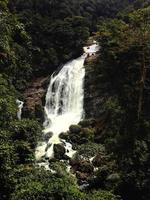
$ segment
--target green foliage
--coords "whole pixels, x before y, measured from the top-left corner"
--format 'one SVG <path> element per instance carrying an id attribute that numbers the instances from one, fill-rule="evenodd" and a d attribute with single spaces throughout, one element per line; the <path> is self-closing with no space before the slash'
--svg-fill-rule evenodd
<path id="1" fill-rule="evenodd" d="M 79 145 L 77 147 L 77 157 L 83 157 L 88 159 L 89 157 L 89 159 L 93 157 L 99 153 L 101 152 L 104 153 L 105 151 L 105 147 L 103 145 L 92 143 L 87 143 L 89 144 L 85 144 Z"/>
<path id="2" fill-rule="evenodd" d="M 149 194 L 150 187 L 149 166 L 150 158 L 149 153 L 150 133 L 149 106 L 150 97 L 149 86 L 150 81 L 149 78 L 150 25 L 149 14 L 150 12 L 149 1 L 139 0 L 135 1 L 119 0 L 61 0 L 38 0 L 34 1 L 10 0 L 0 0 L 0 100 L 0 178 L 1 198 L 4 200 L 25 200 L 29 199 L 38 200 L 56 200 L 60 199 L 77 200 L 114 200 L 119 199 L 110 192 L 112 190 L 121 195 L 124 200 L 145 200 L 150 199 Z M 99 156 L 100 163 L 98 172 L 94 174 L 97 177 L 92 181 L 96 181 L 90 187 L 104 189 L 97 191 L 81 192 L 77 186 L 75 179 L 65 172 L 65 167 L 56 163 L 51 167 L 56 170 L 56 175 L 50 172 L 42 169 L 37 169 L 33 167 L 34 155 L 34 151 L 38 141 L 41 139 L 41 126 L 37 121 L 33 120 L 25 119 L 18 121 L 16 117 L 17 111 L 16 100 L 19 94 L 16 90 L 22 91 L 26 89 L 28 83 L 33 77 L 45 75 L 53 73 L 59 65 L 82 54 L 82 48 L 86 42 L 90 33 L 97 30 L 100 31 L 98 35 L 101 48 L 101 55 L 99 61 L 91 65 L 95 73 L 100 74 L 94 82 L 96 87 L 102 92 L 108 92 L 111 97 L 106 100 L 103 106 L 104 111 L 108 115 L 109 123 L 106 134 L 103 138 L 103 145 L 96 144 L 88 142 L 93 142 L 95 131 L 92 124 L 86 126 L 87 122 L 80 124 L 78 135 L 66 136 L 70 137 L 74 136 L 75 142 L 86 143 L 77 147 L 79 156 L 84 156 L 88 158 L 100 153 L 104 153 L 107 158 L 104 162 Z M 93 165 L 83 162 L 80 171 L 86 171 L 86 167 Z M 145 7 L 145 9 L 134 11 L 134 9 Z M 41 108 L 37 108 L 37 114 L 38 116 Z M 133 12 L 128 15 L 129 10 Z M 107 156 L 107 152 L 112 153 Z M 105 18 L 114 18 L 109 20 Z"/>
<path id="3" fill-rule="evenodd" d="M 150 26 L 148 18 L 149 14 L 149 8 L 145 8 L 147 9 L 140 10 L 129 15 L 129 24 L 125 24 L 124 22 L 116 20 L 111 21 L 103 25 L 100 31 L 102 48 L 102 54 L 103 58 L 102 61 L 103 69 L 103 73 L 109 82 L 109 86 L 111 91 L 115 94 L 119 95 L 120 100 L 121 104 L 127 111 L 131 121 L 136 118 L 136 114 L 138 118 L 142 115 L 147 115 L 143 105 L 144 105 L 141 101 L 143 101 L 143 95 L 148 96 L 149 92 L 146 88 L 149 86 L 142 85 L 147 83 L 148 79 L 149 70 L 144 69 L 148 67 L 149 53 L 149 42 Z M 147 105 L 147 97 L 144 104 Z M 116 73 L 118 78 L 116 80 Z M 124 76 L 126 78 L 120 78 Z"/>
<path id="4" fill-rule="evenodd" d="M 34 170 L 28 177 L 20 179 L 20 184 L 18 184 L 15 191 L 12 195 L 12 200 L 17 200 L 21 199 L 24 200 L 28 199 L 35 200 L 33 199 L 40 200 L 49 200 L 47 199 L 54 200 L 59 199 L 78 200 L 82 200 L 86 197 L 85 196 L 82 192 L 80 192 L 73 180 L 72 177 L 69 177 L 65 175 L 57 176 L 58 175 L 53 175 L 49 172 L 45 172 L 47 171 L 40 169 L 38 170 Z"/>
<path id="5" fill-rule="evenodd" d="M 15 167 L 15 162 L 16 158 L 15 151 L 14 147 L 12 143 L 7 141 L 2 141 L 2 134 L 4 134 L 5 133 L 1 131 L 0 134 L 1 139 L 0 140 L 0 160 L 1 164 L 0 169 L 0 180 L 1 194 L 1 198 L 6 199 L 8 199 L 9 195 L 12 191 L 13 186 L 14 182 L 13 179 L 13 175 L 12 168 Z"/>
<path id="6" fill-rule="evenodd" d="M 10 9 L 16 12 L 19 19 L 25 26 L 26 32 L 31 36 L 32 40 L 32 45 L 30 49 L 32 53 L 32 69 L 31 73 L 35 75 L 39 75 L 47 73 L 51 73 L 55 71 L 58 66 L 71 59 L 78 56 L 82 53 L 82 49 L 83 45 L 89 36 L 89 32 L 87 20 L 81 16 L 76 16 L 72 8 L 76 4 L 74 1 L 72 6 L 69 1 L 65 0 L 60 2 L 56 1 L 48 1 L 46 0 L 41 2 L 41 0 L 24 2 L 22 1 L 16 1 L 10 0 L 9 5 Z"/>
<path id="7" fill-rule="evenodd" d="M 20 121 L 16 120 L 18 121 L 12 121 L 14 122 L 10 123 L 9 128 L 12 133 L 13 140 L 21 140 L 19 141 L 23 140 L 26 141 L 30 143 L 32 148 L 36 148 L 35 147 L 37 143 L 41 138 L 42 131 L 41 127 L 37 121 L 26 119 L 24 119 Z"/>
<path id="8" fill-rule="evenodd" d="M 90 195 L 89 193 L 89 198 L 87 199 L 92 200 L 115 200 L 120 199 L 118 197 L 114 195 L 110 192 L 101 190 L 102 191 L 93 191 Z"/>
<path id="9" fill-rule="evenodd" d="M 5 80 L 1 74 L 0 75 L 0 114 L 1 112 L 0 119 L 0 125 L 1 127 L 5 127 L 8 126 L 9 122 L 10 122 L 14 119 L 16 118 L 17 108 L 15 101 L 14 87 L 10 87 L 10 85 L 6 79 Z"/>
<path id="10" fill-rule="evenodd" d="M 0 125 L 3 126 L 7 126 L 8 122 L 13 120 L 14 117 L 15 119 L 17 109 L 16 108 L 14 101 L 15 100 L 11 98 L 7 100 L 6 99 L 2 99 L 1 97 L 0 102 L 0 112 L 2 113 L 0 117 L 0 122 L 1 120 Z"/>
<path id="11" fill-rule="evenodd" d="M 150 7 L 133 12 L 126 17 L 126 22 L 117 19 L 104 21 L 99 27 L 99 39 L 101 46 L 101 55 L 99 69 L 103 76 L 100 80 L 103 85 L 106 79 L 107 83 L 107 90 L 110 91 L 111 98 L 108 99 L 104 105 L 104 109 L 109 115 L 109 124 L 107 129 L 107 133 L 103 139 L 108 151 L 113 153 L 112 157 L 117 161 L 119 173 L 121 174 L 121 180 L 116 187 L 116 191 L 125 199 L 129 200 L 134 199 L 145 200 L 149 198 L 148 192 L 149 188 L 149 178 L 147 165 L 149 165 L 149 150 L 148 146 L 149 142 L 148 129 L 149 125 L 149 103 L 148 105 L 149 97 L 149 64 L 150 22 L 149 17 Z M 107 187 L 106 182 L 103 187 Z"/>
<path id="12" fill-rule="evenodd" d="M 53 175 L 49 172 L 42 169 L 36 169 L 30 171 L 32 172 L 28 175 L 28 176 L 20 178 L 17 186 L 16 189 L 12 195 L 11 199 L 14 200 L 24 199 L 37 200 L 55 200 L 59 199 L 74 200 L 93 200 L 97 199 L 102 200 L 117 200 L 118 198 L 110 192 L 108 191 L 91 191 L 91 193 L 86 193 L 82 192 L 78 189 L 73 177 L 69 176 L 71 175 L 63 174 L 58 172 L 57 174 Z M 57 169 L 59 168 L 57 165 Z"/>
<path id="13" fill-rule="evenodd" d="M 0 10 L 3 11 L 7 11 L 7 8 L 8 0 L 2 0 L 0 3 Z"/>
<path id="14" fill-rule="evenodd" d="M 14 169 L 21 167 L 19 165 L 33 162 L 34 156 L 34 150 L 36 145 L 40 138 L 41 134 L 41 127 L 37 121 L 31 120 L 26 119 L 26 120 L 19 121 L 16 119 L 17 113 L 17 109 L 16 100 L 18 93 L 13 86 L 7 76 L 0 74 L 0 114 L 1 112 L 0 119 L 0 161 L 1 165 L 0 166 L 0 176 L 1 198 L 4 199 L 9 199 L 10 195 L 14 189 L 16 182 L 16 177 L 14 173 Z"/>
<path id="15" fill-rule="evenodd" d="M 27 34 L 24 29 L 24 25 L 18 21 L 17 17 L 7 11 L 8 12 L 3 12 L 1 13 L 0 24 L 1 27 L 0 32 L 1 37 L 0 40 L 0 69 L 1 73 L 5 73 L 9 75 L 10 79 L 15 86 L 19 89 L 23 89 L 26 84 L 26 82 L 31 76 L 31 72 L 32 70 L 30 64 L 30 49 L 29 51 L 30 43 L 30 38 Z M 26 77 L 26 79 L 23 78 Z"/>
<path id="16" fill-rule="evenodd" d="M 9 8 L 12 12 L 16 13 L 18 17 L 20 22 L 25 25 L 24 35 L 29 35 L 32 39 L 32 44 L 29 49 L 22 49 L 19 43 L 20 52 L 22 50 L 24 54 L 23 58 L 27 58 L 26 53 L 31 53 L 32 61 L 32 67 L 30 66 L 31 62 L 24 62 L 28 68 L 28 78 L 30 78 L 31 74 L 35 74 L 40 75 L 46 72 L 52 73 L 58 66 L 67 61 L 71 59 L 80 55 L 82 51 L 82 48 L 89 35 L 89 27 L 91 32 L 96 30 L 96 23 L 100 17 L 115 17 L 117 13 L 130 5 L 130 1 L 115 0 L 111 1 L 105 0 L 78 0 L 80 1 L 72 0 L 52 1 L 48 0 L 40 1 L 42 0 L 30 1 L 23 1 L 9 0 Z M 20 80 L 16 85 L 21 84 L 22 88 L 25 83 Z M 21 38 L 22 34 L 18 33 L 17 37 Z"/>

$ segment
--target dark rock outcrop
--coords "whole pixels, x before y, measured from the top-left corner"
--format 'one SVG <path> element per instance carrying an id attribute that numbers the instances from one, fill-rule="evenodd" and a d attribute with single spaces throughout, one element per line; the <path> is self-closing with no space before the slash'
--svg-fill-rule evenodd
<path id="1" fill-rule="evenodd" d="M 94 129 L 88 126 L 88 128 L 84 127 L 86 128 L 83 128 L 79 125 L 71 125 L 68 132 L 69 136 L 68 134 L 68 139 L 73 143 L 78 144 L 78 145 L 86 143 L 90 141 L 93 141 L 94 137 Z"/>
<path id="2" fill-rule="evenodd" d="M 62 159 L 64 156 L 65 152 L 65 148 L 63 144 L 55 144 L 54 147 L 54 157 L 57 159 Z"/>
<path id="3" fill-rule="evenodd" d="M 44 119 L 44 111 L 43 107 L 45 103 L 45 97 L 47 90 L 47 89 L 49 82 L 49 77 L 40 77 L 35 79 L 30 83 L 28 88 L 25 90 L 23 95 L 25 100 L 25 102 L 23 110 L 23 117 L 35 117 L 41 119 L 42 122 Z"/>
<path id="4" fill-rule="evenodd" d="M 75 174 L 78 180 L 78 183 L 81 184 L 84 182 L 82 181 L 86 181 L 88 180 L 91 175 L 92 177 L 93 171 L 94 173 L 94 168 L 92 164 L 91 165 L 90 161 L 86 160 L 70 160 L 70 164 L 72 168 L 73 173 Z"/>
<path id="5" fill-rule="evenodd" d="M 44 135 L 44 139 L 47 143 L 52 136 L 54 134 L 51 132 L 49 132 Z"/>

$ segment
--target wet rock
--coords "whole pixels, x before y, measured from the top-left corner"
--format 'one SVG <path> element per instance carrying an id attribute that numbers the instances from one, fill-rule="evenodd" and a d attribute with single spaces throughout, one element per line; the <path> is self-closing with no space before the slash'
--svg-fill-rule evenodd
<path id="1" fill-rule="evenodd" d="M 59 137 L 62 139 L 67 140 L 69 137 L 69 133 L 67 132 L 62 132 Z"/>
<path id="2" fill-rule="evenodd" d="M 54 157 L 57 159 L 62 159 L 64 157 L 65 151 L 65 146 L 64 148 L 63 144 L 54 144 Z"/>
<path id="3" fill-rule="evenodd" d="M 80 136 L 76 134 L 72 135 L 74 134 L 70 135 L 70 139 L 72 143 L 83 144 L 80 142 L 81 138 L 79 137 Z"/>
<path id="4" fill-rule="evenodd" d="M 71 135 L 71 140 L 72 142 L 77 144 L 78 145 L 84 144 L 88 142 L 88 138 L 87 138 L 82 135 L 73 135 L 72 137 Z"/>
<path id="5" fill-rule="evenodd" d="M 65 160 L 70 160 L 70 157 L 66 155 L 64 155 L 63 158 Z"/>
<path id="6" fill-rule="evenodd" d="M 57 159 L 56 158 L 52 158 L 50 159 L 49 160 L 49 164 L 51 164 L 57 162 Z"/>
<path id="7" fill-rule="evenodd" d="M 89 128 L 83 128 L 81 129 L 80 127 L 80 132 L 76 133 L 70 132 L 70 133 L 69 137 L 72 143 L 73 143 L 80 144 L 78 145 L 84 144 L 90 141 L 93 141 L 94 137 L 94 130 Z"/>
<path id="8" fill-rule="evenodd" d="M 84 136 L 80 134 L 78 135 L 72 135 L 70 136 L 71 142 L 76 144 L 79 145 L 84 144 L 88 142 L 88 138 L 84 137 Z"/>
<path id="9" fill-rule="evenodd" d="M 50 148 L 52 144 L 47 144 L 45 151 L 46 152 L 47 152 L 49 148 Z"/>
<path id="10" fill-rule="evenodd" d="M 47 143 L 52 136 L 54 134 L 51 132 L 47 133 L 44 135 L 44 139 Z"/>
<path id="11" fill-rule="evenodd" d="M 76 134 L 80 133 L 81 129 L 82 128 L 78 125 L 71 125 L 69 128 L 70 133 Z"/>
<path id="12" fill-rule="evenodd" d="M 44 155 L 43 157 L 42 155 L 41 159 L 36 161 L 36 163 L 39 165 L 41 163 L 45 164 L 44 163 L 46 164 L 47 163 Z"/>

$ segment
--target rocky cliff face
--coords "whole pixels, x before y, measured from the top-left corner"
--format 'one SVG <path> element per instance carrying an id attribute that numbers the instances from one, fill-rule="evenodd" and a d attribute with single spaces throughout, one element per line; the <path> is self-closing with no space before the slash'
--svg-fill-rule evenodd
<path id="1" fill-rule="evenodd" d="M 33 80 L 30 84 L 30 85 L 25 91 L 23 95 L 25 99 L 25 102 L 23 110 L 23 117 L 35 117 L 40 119 L 43 120 L 44 115 L 44 111 L 43 107 L 45 103 L 45 96 L 47 91 L 47 87 L 49 83 L 49 77 L 41 77 Z"/>

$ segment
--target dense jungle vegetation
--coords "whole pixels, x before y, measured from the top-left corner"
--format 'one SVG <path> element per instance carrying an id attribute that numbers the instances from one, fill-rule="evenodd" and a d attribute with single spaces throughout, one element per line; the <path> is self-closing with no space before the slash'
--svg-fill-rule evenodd
<path id="1" fill-rule="evenodd" d="M 29 0 L 0 0 L 0 199 L 5 200 L 90 200 L 150 200 L 150 195 L 150 85 L 150 0 L 144 0 Z M 96 61 L 87 64 L 87 67 L 94 69 L 93 78 L 98 89 L 99 95 L 106 99 L 102 108 L 104 115 L 107 116 L 105 134 L 102 133 L 99 141 L 94 140 L 94 136 L 89 135 L 101 131 L 95 127 L 90 130 L 86 136 L 87 140 L 81 148 L 89 149 L 88 145 L 91 144 L 90 151 L 97 149 L 101 146 L 105 147 L 104 158 L 98 167 L 98 171 L 88 180 L 89 186 L 87 190 L 80 190 L 74 177 L 66 172 L 63 165 L 58 162 L 51 163 L 57 171 L 57 175 L 35 166 L 35 161 L 34 154 L 37 143 L 41 139 L 42 125 L 36 117 L 26 117 L 19 121 L 16 116 L 17 111 L 16 98 L 23 99 L 22 93 L 28 87 L 29 83 L 33 78 L 51 74 L 60 66 L 67 61 L 77 57 L 82 54 L 82 49 L 91 34 L 95 36 L 101 47 L 100 53 Z"/>

